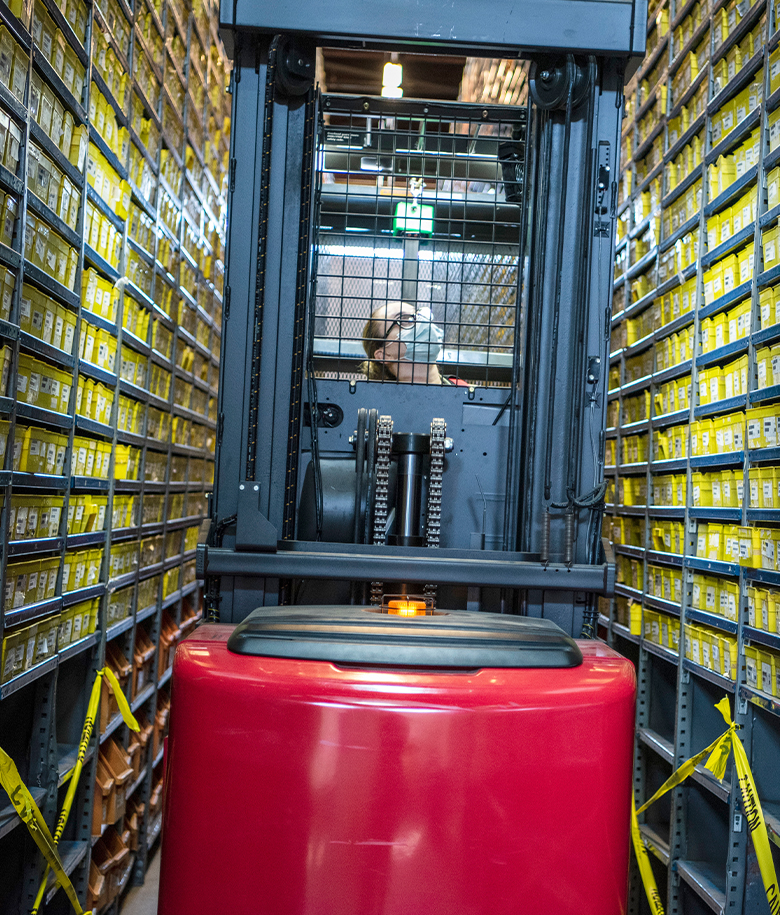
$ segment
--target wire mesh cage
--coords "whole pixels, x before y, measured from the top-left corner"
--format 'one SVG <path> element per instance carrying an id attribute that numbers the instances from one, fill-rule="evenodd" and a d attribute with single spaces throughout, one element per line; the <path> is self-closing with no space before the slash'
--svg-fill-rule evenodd
<path id="1" fill-rule="evenodd" d="M 323 95 L 317 153 L 319 190 L 316 223 L 314 286 L 314 368 L 318 377 L 435 383 L 508 384 L 511 375 L 521 278 L 519 265 L 526 109 Z"/>

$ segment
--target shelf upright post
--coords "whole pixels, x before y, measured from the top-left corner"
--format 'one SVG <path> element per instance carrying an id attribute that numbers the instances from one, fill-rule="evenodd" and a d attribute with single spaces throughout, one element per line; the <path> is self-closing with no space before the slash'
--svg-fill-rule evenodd
<path id="1" fill-rule="evenodd" d="M 696 554 L 696 523 L 691 520 L 692 485 L 691 456 L 691 426 L 695 421 L 695 406 L 698 401 L 698 376 L 697 359 L 700 337 L 700 310 L 703 299 L 703 275 L 702 258 L 706 237 L 706 222 L 704 211 L 708 195 L 706 156 L 711 144 L 709 119 L 705 104 L 704 148 L 699 168 L 701 177 L 701 203 L 699 211 L 696 281 L 696 305 L 694 316 L 688 424 L 685 494 L 682 600 L 680 610 L 680 629 L 675 720 L 674 765 L 675 769 L 700 748 L 691 746 L 692 692 L 689 673 L 684 666 L 687 622 L 687 611 L 692 602 L 693 572 L 685 566 L 685 557 Z M 675 915 L 683 911 L 678 862 L 687 858 L 688 843 L 687 787 L 683 785 L 672 791 L 670 835 L 670 856 L 668 910 Z M 707 101 L 712 97 L 711 61 L 713 44 L 712 27 L 712 9 L 707 12 L 710 23 L 708 35 L 710 50 L 707 61 Z"/>
<path id="2" fill-rule="evenodd" d="M 151 748 L 148 748 L 144 764 L 145 778 L 137 791 L 143 793 L 144 815 L 139 828 L 138 845 L 130 881 L 134 886 L 143 884 L 147 863 L 147 844 L 151 767 Z M 149 414 L 150 406 L 147 401 L 144 412 L 144 442 L 140 450 L 140 456 L 138 504 L 139 554 L 143 528 L 146 460 L 148 444 Z M 154 258 L 152 269 L 152 281 L 149 298 L 155 302 L 158 280 L 156 264 L 159 247 L 159 202 L 160 198 L 159 175 L 160 149 L 162 142 L 162 131 L 156 161 L 158 183 L 155 198 L 154 250 L 150 252 Z M 132 665 L 137 632 L 140 625 L 138 614 L 143 608 L 138 606 L 140 575 L 140 557 L 133 583 L 133 623 L 126 638 L 130 661 Z M 130 53 L 131 72 L 136 73 L 136 55 L 145 53 L 139 46 L 136 30 L 138 26 L 136 21 L 131 30 Z M 154 311 L 150 309 L 146 342 L 149 350 L 147 357 L 147 384 L 149 379 L 151 344 L 155 320 Z M 133 78 L 130 94 L 132 111 L 134 109 L 133 98 L 136 82 Z M 142 0 L 134 0 L 134 19 L 137 13 Z M 120 329 L 120 342 L 124 336 Z"/>
<path id="3" fill-rule="evenodd" d="M 30 116 L 29 102 L 31 91 L 33 67 L 33 37 L 31 27 L 28 32 L 29 52 L 24 106 L 24 117 L 21 121 L 22 140 L 19 151 L 18 173 L 23 185 L 19 203 L 19 213 L 16 225 L 15 244 L 19 259 L 10 317 L 18 328 L 20 321 L 22 290 L 24 279 L 25 247 L 24 238 L 27 222 L 27 196 L 28 192 L 27 175 L 28 170 L 27 159 L 30 141 Z M 17 372 L 20 348 L 18 329 L 11 342 L 12 355 L 5 395 L 11 399 L 8 435 L 6 445 L 7 478 L 2 487 L 4 510 L 2 514 L 2 543 L 8 545 L 14 532 L 8 529 L 10 508 L 13 495 L 12 473 L 14 463 L 17 411 Z M 0 584 L 3 596 L 6 592 L 6 577 L 8 562 L 7 546 L 5 547 L 0 572 Z M 3 611 L 0 615 L 0 638 L 4 638 L 5 622 L 5 597 Z M 32 26 L 32 3 L 26 5 L 30 17 L 29 21 Z"/>
<path id="4" fill-rule="evenodd" d="M 756 348 L 752 335 L 760 329 L 760 292 L 757 282 L 763 260 L 761 218 L 767 207 L 765 187 L 764 162 L 767 147 L 766 124 L 766 102 L 769 97 L 771 80 L 769 61 L 769 41 L 772 31 L 774 4 L 766 2 L 766 22 L 763 46 L 763 92 L 759 107 L 760 113 L 759 128 L 760 132 L 759 157 L 756 184 L 756 214 L 754 230 L 754 267 L 751 288 L 751 307 L 748 355 L 748 392 L 756 389 Z M 761 883 L 760 878 L 756 881 L 755 874 L 748 875 L 748 832 L 741 793 L 737 788 L 736 773 L 733 769 L 732 780 L 733 788 L 729 801 L 729 868 L 727 884 L 727 907 L 736 911 L 748 911 L 748 883 Z M 745 681 L 745 628 L 748 618 L 747 595 L 747 578 L 744 567 L 740 567 L 739 588 L 737 647 L 737 679 L 733 712 L 734 720 L 741 726 L 740 737 L 750 760 L 752 756 L 752 729 L 753 719 L 746 700 L 740 697 L 740 687 Z M 748 525 L 747 510 L 750 500 L 749 467 L 750 463 L 746 421 L 744 441 L 742 524 Z M 748 394 L 746 405 L 746 414 L 750 407 L 750 398 Z"/>

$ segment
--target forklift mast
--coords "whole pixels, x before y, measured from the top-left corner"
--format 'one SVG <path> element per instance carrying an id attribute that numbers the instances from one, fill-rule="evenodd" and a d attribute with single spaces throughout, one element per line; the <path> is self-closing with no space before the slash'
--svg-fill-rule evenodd
<path id="1" fill-rule="evenodd" d="M 593 634 L 598 596 L 611 594 L 616 569 L 600 530 L 605 494 L 602 463 L 623 88 L 645 51 L 647 0 L 455 0 L 395 0 L 368 6 L 353 1 L 222 0 L 219 32 L 234 62 L 227 243 L 215 487 L 197 558 L 213 620 L 238 623 L 257 607 L 299 603 L 379 603 L 389 594 L 418 595 L 434 606 L 549 617 L 571 635 Z M 321 94 L 314 79 L 316 49 L 321 46 L 519 59 L 528 70 L 529 99 L 524 107 Z M 402 302 L 431 316 L 444 337 L 437 367 L 446 382 L 399 384 L 392 371 L 373 381 L 362 373 L 368 321 L 378 308 Z"/>

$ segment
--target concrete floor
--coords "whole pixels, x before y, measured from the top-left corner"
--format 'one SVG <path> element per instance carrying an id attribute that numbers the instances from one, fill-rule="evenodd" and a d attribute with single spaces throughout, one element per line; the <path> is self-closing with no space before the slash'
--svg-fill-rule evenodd
<path id="1" fill-rule="evenodd" d="M 143 886 L 130 888 L 121 906 L 121 915 L 156 915 L 157 911 L 160 869 L 159 843 L 148 868 Z"/>

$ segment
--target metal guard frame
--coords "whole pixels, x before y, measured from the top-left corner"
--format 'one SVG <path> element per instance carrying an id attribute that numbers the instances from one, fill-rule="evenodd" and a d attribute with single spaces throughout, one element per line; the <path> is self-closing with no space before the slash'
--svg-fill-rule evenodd
<path id="1" fill-rule="evenodd" d="M 200 545 L 198 557 L 198 573 L 205 575 L 232 575 L 277 576 L 293 578 L 333 579 L 335 566 L 343 578 L 358 581 L 378 580 L 401 582 L 408 580 L 422 581 L 433 580 L 443 584 L 543 590 L 585 590 L 609 596 L 614 594 L 615 566 L 611 543 L 603 537 L 604 564 L 574 564 L 550 563 L 545 566 L 523 554 L 481 550 L 475 559 L 475 551 L 441 549 L 433 552 L 424 548 L 400 548 L 388 546 L 365 546 L 358 552 L 345 552 L 344 545 L 297 541 L 284 542 L 277 553 L 261 552 L 243 553 L 232 550 Z"/>
<path id="2" fill-rule="evenodd" d="M 600 429 L 605 423 L 611 286 L 623 85 L 644 52 L 647 0 L 521 0 L 508 11 L 502 0 L 408 0 L 372 5 L 372 34 L 365 35 L 365 9 L 350 0 L 279 0 L 272 4 L 243 0 L 222 0 L 220 33 L 234 60 L 228 232 L 217 443 L 217 471 L 208 544 L 199 545 L 198 574 L 209 577 L 208 595 L 223 621 L 239 621 L 260 604 L 271 605 L 285 601 L 286 578 L 420 580 L 525 589 L 528 612 L 553 618 L 569 630 L 577 629 L 577 593 L 612 594 L 616 569 L 609 547 L 590 552 L 579 534 L 571 565 L 539 563 L 540 548 L 546 425 L 552 426 L 553 454 L 572 455 L 580 481 L 599 477 L 599 463 L 574 419 L 579 438 L 573 446 L 561 419 L 584 414 L 584 401 L 571 380 L 584 366 L 585 354 L 600 354 L 603 371 L 593 390 L 598 394 Z M 272 36 L 282 32 L 311 43 L 512 57 L 537 51 L 575 51 L 598 54 L 598 81 L 590 91 L 589 118 L 572 121 L 571 146 L 564 139 L 563 112 L 534 112 L 532 135 L 537 153 L 528 184 L 540 207 L 531 210 L 523 335 L 533 346 L 518 378 L 524 401 L 512 447 L 523 456 L 515 494 L 517 535 L 514 551 L 500 553 L 416 550 L 295 542 L 289 534 L 295 513 L 298 438 L 302 424 L 304 334 L 314 206 L 312 148 L 317 97 L 281 97 L 274 91 Z M 564 292 L 559 331 L 552 328 L 559 225 L 574 213 L 583 226 L 566 234 L 561 280 Z M 560 368 L 555 423 L 547 415 L 547 396 L 537 379 L 547 377 L 553 347 Z M 599 210 L 594 210 L 596 173 L 606 153 L 613 178 Z M 569 197 L 565 217 L 554 197 L 565 178 Z M 552 531 L 552 555 L 562 555 L 563 531 Z M 561 162 L 569 151 L 570 167 L 562 173 Z M 551 499 L 566 497 L 559 484 Z"/>
<path id="3" fill-rule="evenodd" d="M 543 51 L 588 53 L 600 56 L 643 56 L 646 49 L 647 0 L 515 0 L 511 5 L 499 0 L 390 0 L 371 4 L 370 12 L 357 0 L 275 0 L 271 3 L 260 3 L 255 0 L 220 0 L 220 34 L 231 57 L 236 34 L 253 30 L 267 34 L 293 33 L 319 39 L 319 44 L 352 45 L 390 50 L 411 50 L 480 56 L 526 56 Z"/>

